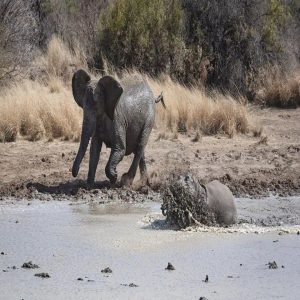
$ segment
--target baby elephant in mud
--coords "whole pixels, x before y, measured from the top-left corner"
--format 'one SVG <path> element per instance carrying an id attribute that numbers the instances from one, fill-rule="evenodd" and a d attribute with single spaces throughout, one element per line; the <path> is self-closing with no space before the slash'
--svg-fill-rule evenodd
<path id="1" fill-rule="evenodd" d="M 162 96 L 155 98 L 148 84 L 142 78 L 133 78 L 122 84 L 110 76 L 105 76 L 98 80 L 91 80 L 91 77 L 83 70 L 79 70 L 73 75 L 72 84 L 72 89 L 74 98 L 78 105 L 83 108 L 83 121 L 81 139 L 79 149 L 72 170 L 72 174 L 75 178 L 78 174 L 81 162 L 84 156 L 91 137 L 89 169 L 87 181 L 89 185 L 93 185 L 102 145 L 103 143 L 112 150 L 106 167 L 105 172 L 111 183 L 117 182 L 117 173 L 116 168 L 119 162 L 123 159 L 124 155 L 128 155 L 134 152 L 134 157 L 128 172 L 122 175 L 121 183 L 127 185 L 131 185 L 136 174 L 137 169 L 139 165 L 142 181 L 148 184 L 148 178 L 144 151 L 155 120 L 155 104 L 161 100 L 164 105 Z"/>
<path id="2" fill-rule="evenodd" d="M 200 184 L 197 178 L 189 174 L 179 177 L 179 179 L 172 181 L 165 191 L 163 197 L 162 212 L 167 218 L 168 222 L 177 226 L 180 228 L 184 228 L 195 224 L 216 225 L 214 224 L 226 225 L 235 224 L 237 217 L 237 213 L 233 195 L 227 186 L 226 186 L 217 180 L 212 181 L 205 185 Z"/>

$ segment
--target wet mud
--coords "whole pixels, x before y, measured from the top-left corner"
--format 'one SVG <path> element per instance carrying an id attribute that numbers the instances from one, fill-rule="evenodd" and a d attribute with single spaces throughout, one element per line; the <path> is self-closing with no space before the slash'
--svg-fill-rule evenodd
<path id="1" fill-rule="evenodd" d="M 300 239 L 297 233 L 300 229 L 299 215 L 300 197 L 291 198 L 237 199 L 237 207 L 240 220 L 234 227 L 209 227 L 199 230 L 192 227 L 180 231 L 165 227 L 151 227 L 154 221 L 159 221 L 156 217 L 162 218 L 159 224 L 163 224 L 164 220 L 161 216 L 159 203 L 147 202 L 140 204 L 100 204 L 96 201 L 90 203 L 62 201 L 43 201 L 31 200 L 31 205 L 27 205 L 28 200 L 18 201 L 7 199 L 0 204 L 0 217 L 1 251 L 6 254 L 0 256 L 0 269 L 8 271 L 0 273 L 0 291 L 5 299 L 15 298 L 34 299 L 57 299 L 94 299 L 101 295 L 106 299 L 126 298 L 135 299 L 185 299 L 188 290 L 190 299 L 199 299 L 199 293 L 210 299 L 259 299 L 272 299 L 276 296 L 286 299 L 297 299 L 300 295 L 297 287 L 300 264 L 297 250 L 300 246 Z M 22 266 L 23 262 L 28 262 L 28 257 L 32 258 L 31 266 L 37 262 L 48 272 L 37 272 L 20 268 L 6 268 L 13 265 Z M 112 276 L 104 276 L 103 271 L 113 270 Z M 37 275 L 46 280 L 34 279 Z M 245 226 L 254 229 L 246 231 Z M 21 223 L 15 224 L 17 218 Z"/>

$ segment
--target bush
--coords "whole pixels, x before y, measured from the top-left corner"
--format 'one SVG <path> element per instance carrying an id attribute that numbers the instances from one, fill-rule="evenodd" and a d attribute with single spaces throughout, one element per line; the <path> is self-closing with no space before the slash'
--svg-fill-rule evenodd
<path id="1" fill-rule="evenodd" d="M 1 0 L 0 3 L 0 85 L 5 84 L 18 75 L 23 75 L 25 69 L 33 59 L 34 54 L 37 49 L 37 43 L 35 37 L 35 33 L 37 30 L 37 25 L 36 20 L 31 8 L 32 1 L 16 0 Z"/>
<path id="2" fill-rule="evenodd" d="M 260 68 L 266 65 L 280 62 L 281 67 L 288 70 L 296 63 L 292 60 L 300 61 L 296 53 L 300 54 L 300 50 L 297 40 L 297 9 L 292 9 L 296 4 L 291 0 L 265 0 L 259 1 L 237 0 L 219 1 L 193 0 L 169 1 L 161 0 L 149 1 L 117 0 L 101 15 L 99 28 L 100 44 L 101 51 L 111 64 L 121 69 L 134 67 L 151 75 L 166 73 L 185 85 L 206 84 L 213 87 L 234 92 L 240 92 L 252 99 L 256 88 L 253 84 Z M 288 32 L 290 37 L 285 37 Z"/>
<path id="3" fill-rule="evenodd" d="M 143 0 L 117 0 L 114 4 L 109 6 L 107 10 L 101 14 L 99 25 L 99 29 L 100 49 L 104 57 L 111 63 L 121 69 L 133 67 L 141 71 L 145 71 L 152 75 L 157 75 L 163 72 L 174 73 L 179 73 L 184 72 L 185 65 L 183 60 L 186 54 L 186 48 L 183 40 L 184 20 L 184 14 L 181 8 L 179 0 L 155 0 L 151 1 Z"/>

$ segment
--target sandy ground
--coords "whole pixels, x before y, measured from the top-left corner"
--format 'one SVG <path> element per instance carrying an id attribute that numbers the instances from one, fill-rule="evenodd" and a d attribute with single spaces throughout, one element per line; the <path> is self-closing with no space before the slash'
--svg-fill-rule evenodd
<path id="1" fill-rule="evenodd" d="M 300 109 L 292 110 L 259 110 L 255 112 L 257 125 L 263 125 L 263 132 L 261 137 L 253 137 L 253 135 L 238 135 L 233 138 L 229 138 L 225 136 L 204 136 L 197 142 L 192 142 L 194 135 L 179 135 L 177 139 L 159 139 L 162 133 L 154 129 L 146 150 L 146 157 L 153 190 L 158 190 L 163 187 L 166 178 L 171 170 L 177 168 L 177 172 L 189 168 L 204 182 L 214 179 L 218 179 L 229 185 L 235 196 L 266 196 L 270 193 L 282 195 L 292 195 L 300 193 Z M 80 197 L 84 194 L 94 195 L 110 193 L 104 170 L 110 151 L 103 147 L 96 177 L 96 188 L 102 188 L 102 190 L 89 192 L 84 190 L 88 163 L 88 151 L 77 179 L 72 178 L 70 170 L 78 148 L 79 143 L 60 141 L 48 142 L 44 141 L 34 142 L 20 140 L 14 143 L 0 144 L 0 196 L 25 196 L 30 197 L 37 192 L 54 195 L 76 195 Z M 133 156 L 128 156 L 118 166 L 119 179 L 121 174 L 128 170 Z M 111 192 L 122 197 L 124 193 L 118 189 Z M 132 199 L 132 194 L 139 198 L 139 193 L 128 192 L 130 197 L 124 200 Z"/>
<path id="2" fill-rule="evenodd" d="M 147 202 L 143 204 L 99 204 L 93 201 L 89 203 L 64 201 L 14 201 L 7 199 L 0 203 L 0 289 L 1 299 L 131 299 L 198 299 L 203 296 L 210 300 L 215 299 L 299 299 L 300 262 L 299 258 L 300 236 L 297 232 L 300 228 L 299 221 L 300 197 L 281 199 L 237 199 L 239 222 L 234 231 L 224 228 L 212 228 L 201 231 L 196 230 L 178 231 L 171 230 L 163 225 L 163 220 L 158 221 L 159 205 L 153 202 Z M 283 223 L 279 226 L 266 226 L 270 215 Z M 38 269 L 22 269 L 23 263 L 29 261 L 38 265 Z M 50 278 L 37 278 L 35 273 L 49 273 Z M 276 261 L 277 269 L 270 269 L 267 263 Z M 169 261 L 176 268 L 172 271 L 165 270 Z M 100 271 L 109 266 L 113 272 L 105 274 Z"/>

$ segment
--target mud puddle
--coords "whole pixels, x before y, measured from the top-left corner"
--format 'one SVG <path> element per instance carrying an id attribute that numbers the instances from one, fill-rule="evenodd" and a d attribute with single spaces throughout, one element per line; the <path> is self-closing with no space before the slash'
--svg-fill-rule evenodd
<path id="1" fill-rule="evenodd" d="M 298 287 L 300 276 L 300 262 L 299 257 L 300 237 L 296 232 L 299 224 L 300 197 L 284 198 L 270 198 L 258 200 L 237 199 L 240 224 L 236 224 L 236 232 L 243 233 L 245 224 L 256 229 L 247 234 L 228 234 L 230 228 L 220 229 L 210 229 L 206 232 L 184 231 L 174 231 L 162 226 L 153 229 L 154 224 L 164 224 L 158 217 L 160 207 L 158 203 L 102 205 L 98 204 L 80 204 L 54 201 L 42 203 L 33 200 L 29 206 L 27 201 L 9 203 L 0 204 L 0 252 L 5 254 L 0 256 L 0 291 L 2 299 L 155 299 L 198 299 L 203 296 L 209 299 L 297 299 L 300 295 Z M 32 261 L 39 266 L 39 271 L 21 268 L 24 262 Z M 35 273 L 48 273 L 50 278 L 35 277 Z M 276 261 L 278 268 L 270 269 L 267 263 Z M 176 269 L 171 271 L 165 269 L 169 262 Z M 282 228 L 289 229 L 290 234 L 280 234 Z M 109 267 L 112 273 L 104 273 L 100 271 Z M 259 231 L 263 234 L 253 234 Z M 262 231 L 267 228 L 272 230 Z M 17 268 L 7 268 L 13 266 Z"/>

